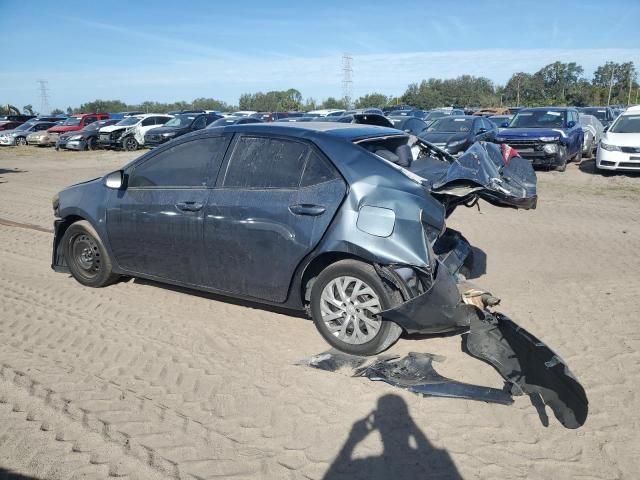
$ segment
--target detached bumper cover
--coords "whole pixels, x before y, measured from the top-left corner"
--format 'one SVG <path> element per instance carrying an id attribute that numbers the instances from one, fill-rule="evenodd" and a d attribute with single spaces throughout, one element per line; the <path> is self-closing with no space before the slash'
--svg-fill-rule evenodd
<path id="1" fill-rule="evenodd" d="M 470 330 L 463 336 L 463 348 L 467 353 L 492 365 L 504 379 L 512 385 L 512 394 L 517 395 L 528 394 L 535 405 L 540 399 L 551 408 L 557 418 L 566 428 L 575 429 L 585 424 L 588 413 L 588 400 L 584 389 L 561 358 L 540 340 L 505 316 L 499 313 L 492 313 L 485 310 L 476 309 L 476 316 L 471 319 Z"/>

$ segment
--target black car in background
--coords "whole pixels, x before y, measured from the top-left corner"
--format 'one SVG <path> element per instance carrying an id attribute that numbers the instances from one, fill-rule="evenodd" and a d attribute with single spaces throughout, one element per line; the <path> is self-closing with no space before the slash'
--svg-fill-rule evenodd
<path id="1" fill-rule="evenodd" d="M 429 125 L 426 131 L 418 137 L 440 148 L 453 155 L 461 154 L 474 143 L 482 140 L 489 141 L 493 141 L 497 132 L 497 128 L 495 124 L 486 118 L 478 116 L 447 116 L 434 121 Z"/>
<path id="2" fill-rule="evenodd" d="M 154 147 L 185 134 L 206 128 L 210 124 L 219 119 L 224 118 L 220 115 L 203 113 L 205 114 L 181 114 L 177 115 L 166 123 L 161 127 L 154 128 L 148 131 L 144 137 L 144 145 L 147 147 Z"/>
<path id="3" fill-rule="evenodd" d="M 79 131 L 68 132 L 59 136 L 56 142 L 55 148 L 58 150 L 62 148 L 73 150 L 94 150 L 98 148 L 98 132 L 100 128 L 118 123 L 121 119 L 107 119 L 105 120 L 101 120 L 91 123 Z"/>
<path id="4" fill-rule="evenodd" d="M 208 125 L 206 128 L 223 127 L 221 126 L 238 125 L 252 123 L 264 123 L 261 119 L 250 117 L 224 117 L 216 120 Z"/>
<path id="5" fill-rule="evenodd" d="M 388 118 L 396 129 L 401 130 L 407 133 L 417 136 L 424 132 L 427 128 L 427 123 L 419 118 L 414 117 L 410 116 L 401 116 L 390 115 Z"/>

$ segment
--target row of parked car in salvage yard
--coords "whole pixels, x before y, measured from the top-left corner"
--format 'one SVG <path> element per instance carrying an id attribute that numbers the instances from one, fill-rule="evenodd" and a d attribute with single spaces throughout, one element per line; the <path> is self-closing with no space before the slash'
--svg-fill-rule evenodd
<path id="1" fill-rule="evenodd" d="M 380 109 L 338 110 L 320 110 L 304 114 L 299 112 L 237 112 L 228 116 L 217 112 L 193 111 L 171 112 L 167 114 L 142 114 L 133 111 L 124 118 L 116 119 L 105 113 L 73 115 L 61 121 L 56 117 L 39 117 L 18 125 L 12 130 L 1 131 L 3 123 L 0 119 L 0 145 L 24 145 L 53 146 L 73 150 L 91 150 L 103 148 L 133 151 L 141 147 L 153 148 L 187 133 L 211 127 L 248 123 L 321 121 L 325 122 L 358 123 L 396 128 L 417 137 L 454 156 L 459 156 L 478 140 L 510 145 L 535 166 L 564 171 L 568 162 L 596 156 L 596 168 L 604 170 L 640 170 L 640 106 L 629 108 L 617 117 L 610 107 L 592 107 L 579 109 L 572 107 L 549 107 L 521 108 L 511 115 L 491 109 L 481 110 L 469 116 L 455 110 L 434 110 L 432 119 L 428 120 L 426 115 L 414 115 L 418 110 L 394 110 L 384 113 Z"/>

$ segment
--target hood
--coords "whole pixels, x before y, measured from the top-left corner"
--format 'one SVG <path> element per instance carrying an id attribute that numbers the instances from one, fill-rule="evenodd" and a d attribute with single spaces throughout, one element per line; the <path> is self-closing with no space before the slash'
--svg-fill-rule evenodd
<path id="1" fill-rule="evenodd" d="M 529 161 L 517 156 L 505 162 L 499 145 L 487 142 L 476 142 L 462 155 L 457 159 L 427 144 L 419 142 L 420 146 L 430 154 L 413 162 L 409 170 L 424 179 L 423 183 L 434 195 L 446 198 L 447 208 L 449 212 L 458 205 L 472 203 L 476 196 L 498 206 L 528 209 L 536 208 L 537 199 L 537 180 L 536 175 Z"/>
<path id="2" fill-rule="evenodd" d="M 625 146 L 640 147 L 640 133 L 618 133 L 606 132 L 602 139 L 605 143 L 609 143 L 613 145 L 621 146 Z"/>
<path id="3" fill-rule="evenodd" d="M 420 135 L 420 138 L 425 140 L 431 143 L 449 143 L 455 141 L 461 140 L 465 140 L 469 137 L 469 133 L 461 132 L 425 132 Z"/>
<path id="4" fill-rule="evenodd" d="M 150 130 L 145 134 L 147 135 L 156 134 L 171 133 L 169 132 L 183 133 L 189 131 L 189 127 L 169 127 L 164 126 L 160 127 L 157 127 Z"/>
<path id="5" fill-rule="evenodd" d="M 15 129 L 10 129 L 12 130 L 8 130 L 0 131 L 0 136 L 5 135 L 7 135 L 8 136 L 13 134 L 17 132 L 16 131 Z M 23 132 L 26 134 L 31 133 L 27 131 L 28 132 Z"/>
<path id="6" fill-rule="evenodd" d="M 60 126 L 55 126 L 48 129 L 48 132 L 55 133 L 62 133 L 76 131 L 81 130 L 83 127 L 79 125 L 73 126 L 68 126 L 58 125 Z"/>
<path id="7" fill-rule="evenodd" d="M 109 133 L 120 130 L 125 130 L 136 126 L 137 125 L 125 126 L 114 125 L 111 125 L 100 128 L 99 131 L 101 133 Z"/>
<path id="8" fill-rule="evenodd" d="M 561 129 L 533 128 L 502 128 L 498 134 L 497 139 L 503 138 L 512 140 L 519 139 L 536 139 L 542 137 L 566 137 L 565 132 Z"/>

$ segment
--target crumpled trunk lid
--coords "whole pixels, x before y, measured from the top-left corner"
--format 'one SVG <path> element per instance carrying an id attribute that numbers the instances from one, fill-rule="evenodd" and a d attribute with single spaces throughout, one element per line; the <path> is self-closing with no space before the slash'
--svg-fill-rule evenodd
<path id="1" fill-rule="evenodd" d="M 424 179 L 423 184 L 435 195 L 446 200 L 449 210 L 460 204 L 471 202 L 477 197 L 498 206 L 527 209 L 535 209 L 537 202 L 537 177 L 529 161 L 519 156 L 515 156 L 508 160 L 504 159 L 500 146 L 485 142 L 475 142 L 460 158 L 455 158 L 432 144 L 419 139 L 418 144 L 427 155 L 421 156 L 411 164 L 410 170 Z"/>

